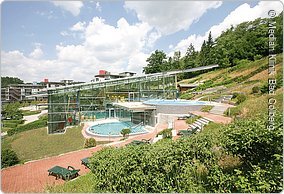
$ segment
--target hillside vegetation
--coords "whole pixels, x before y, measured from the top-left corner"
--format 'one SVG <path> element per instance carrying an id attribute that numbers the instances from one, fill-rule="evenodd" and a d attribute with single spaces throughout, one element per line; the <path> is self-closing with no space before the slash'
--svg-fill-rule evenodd
<path id="1" fill-rule="evenodd" d="M 181 98 L 189 99 L 196 98 L 203 96 L 204 95 L 188 95 L 195 91 L 202 91 L 209 88 L 220 86 L 225 86 L 227 89 L 224 91 L 222 91 L 222 94 L 231 94 L 235 92 L 242 92 L 249 96 L 252 92 L 252 88 L 256 86 L 264 87 L 267 82 L 268 78 L 268 58 L 266 57 L 261 59 L 254 61 L 243 60 L 240 64 L 233 67 L 229 67 L 224 69 L 217 69 L 213 71 L 199 75 L 193 78 L 187 79 L 180 81 L 180 83 L 202 83 L 198 87 L 193 90 L 189 90 L 185 93 L 181 95 Z M 283 61 L 283 54 L 278 54 L 276 58 L 277 63 L 276 67 L 277 77 L 277 81 L 280 88 L 282 85 L 282 81 L 283 77 L 282 73 L 283 69 L 282 65 Z M 214 95 L 213 93 L 209 95 Z"/>

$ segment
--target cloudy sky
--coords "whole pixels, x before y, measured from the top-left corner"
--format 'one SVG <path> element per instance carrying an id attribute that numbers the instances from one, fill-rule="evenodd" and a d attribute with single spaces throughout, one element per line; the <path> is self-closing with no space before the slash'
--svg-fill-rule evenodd
<path id="1" fill-rule="evenodd" d="M 102 69 L 113 72 L 132 71 L 141 74 L 147 58 L 157 49 L 162 50 L 171 56 L 174 51 L 181 51 L 183 55 L 191 42 L 198 51 L 204 39 L 208 38 L 209 30 L 215 38 L 232 25 L 236 25 L 242 22 L 253 20 L 260 17 L 268 17 L 267 12 L 273 8 L 278 14 L 282 11 L 283 7 L 279 1 L 160 1 L 52 1 L 13 1 L 4 1 L 1 5 L 1 76 L 17 76 L 26 82 L 41 81 L 46 77 L 51 81 L 58 81 L 64 79 L 73 79 L 77 81 L 89 81 Z"/>

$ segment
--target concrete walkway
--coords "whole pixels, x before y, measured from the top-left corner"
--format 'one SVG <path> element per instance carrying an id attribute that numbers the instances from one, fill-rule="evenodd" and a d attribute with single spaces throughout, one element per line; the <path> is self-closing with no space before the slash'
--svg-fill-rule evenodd
<path id="1" fill-rule="evenodd" d="M 23 116 L 23 120 L 25 120 L 24 124 L 25 124 L 38 120 L 39 116 L 40 116 L 47 113 L 48 111 L 49 110 L 45 110 L 41 111 L 41 113 L 33 115 L 25 116 Z"/>

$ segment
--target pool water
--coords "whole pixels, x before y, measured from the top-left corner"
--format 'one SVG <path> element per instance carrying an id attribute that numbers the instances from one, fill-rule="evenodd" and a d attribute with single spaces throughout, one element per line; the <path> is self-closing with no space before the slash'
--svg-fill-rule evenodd
<path id="1" fill-rule="evenodd" d="M 194 105 L 205 105 L 208 103 L 203 101 L 187 100 L 162 100 L 156 99 L 158 100 L 152 100 L 144 101 L 143 104 L 150 105 L 179 105 L 183 106 Z"/>
<path id="2" fill-rule="evenodd" d="M 95 125 L 88 128 L 88 131 L 92 133 L 90 134 L 105 136 L 120 136 L 121 134 L 121 130 L 125 128 L 130 128 L 131 130 L 130 136 L 131 135 L 140 134 L 144 133 L 148 133 L 147 132 L 142 125 L 136 125 L 131 122 L 111 122 L 109 123 L 104 123 Z"/>

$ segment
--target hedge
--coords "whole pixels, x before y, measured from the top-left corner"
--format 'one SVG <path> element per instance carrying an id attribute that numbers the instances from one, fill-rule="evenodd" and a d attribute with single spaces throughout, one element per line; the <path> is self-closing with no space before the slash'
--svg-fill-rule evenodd
<path id="1" fill-rule="evenodd" d="M 47 126 L 47 121 L 45 120 L 39 120 L 32 122 L 25 125 L 20 126 L 12 129 L 8 131 L 8 134 L 9 136 L 17 133 L 33 129 L 41 128 Z"/>
<path id="2" fill-rule="evenodd" d="M 26 116 L 33 115 L 41 113 L 41 110 L 38 110 L 34 111 L 27 111 L 23 112 L 23 115 Z"/>
<path id="3" fill-rule="evenodd" d="M 10 123 L 23 124 L 24 122 L 24 120 L 4 120 L 2 121 L 5 125 L 5 123 Z"/>
<path id="4" fill-rule="evenodd" d="M 3 125 L 4 127 L 13 128 L 17 127 L 19 125 L 16 123 L 12 123 L 7 122 L 3 123 Z"/>

